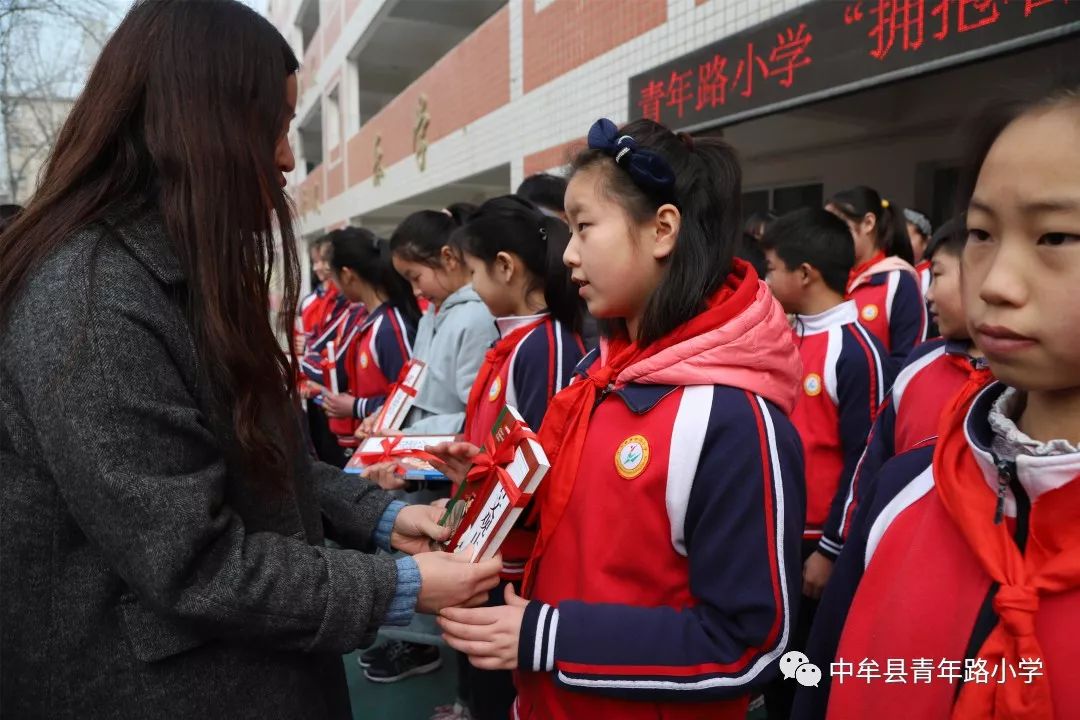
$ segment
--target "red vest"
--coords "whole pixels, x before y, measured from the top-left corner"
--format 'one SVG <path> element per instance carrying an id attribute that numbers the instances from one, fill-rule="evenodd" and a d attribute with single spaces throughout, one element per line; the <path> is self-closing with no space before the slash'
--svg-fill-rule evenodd
<path id="1" fill-rule="evenodd" d="M 942 504 L 934 488 L 930 468 L 900 493 L 878 516 L 871 529 L 866 555 L 870 558 L 844 625 L 835 663 L 851 663 L 856 673 L 862 660 L 877 661 L 881 675 L 868 684 L 864 678 L 845 677 L 842 684 L 833 672 L 827 718 L 845 720 L 850 718 L 944 720 L 950 717 L 957 685 L 939 678 L 941 660 L 960 661 L 961 675 L 967 645 L 981 605 L 989 589 L 991 581 Z M 1036 617 L 1036 633 L 1044 653 L 1041 672 L 1050 679 L 1056 718 L 1074 718 L 1080 705 L 1080 684 L 1070 681 L 1072 669 L 1080 665 L 1080 590 L 1041 597 Z M 933 659 L 933 682 L 913 684 L 912 659 Z M 884 678 L 888 660 L 904 659 L 907 683 L 886 683 Z M 1005 682 L 1024 682 L 1007 669 Z M 1004 672 L 998 666 L 993 682 L 1000 680 Z"/>
<path id="2" fill-rule="evenodd" d="M 689 586 L 688 559 L 674 550 L 666 499 L 670 436 L 684 388 L 676 388 L 643 415 L 636 415 L 621 401 L 613 397 L 600 404 L 590 422 L 582 457 L 591 461 L 582 464 L 567 507 L 536 571 L 531 598 L 553 605 L 569 599 L 593 603 L 627 603 L 629 598 L 636 606 L 686 608 L 696 604 Z M 522 720 L 630 720 L 677 719 L 744 720 L 749 698 L 703 703 L 631 701 L 565 690 L 555 685 L 550 672 L 526 672 L 515 674 L 518 691 L 517 716 Z M 631 483 L 617 472 L 613 458 L 618 458 L 620 445 L 632 434 L 641 434 L 651 441 L 647 467 Z"/>

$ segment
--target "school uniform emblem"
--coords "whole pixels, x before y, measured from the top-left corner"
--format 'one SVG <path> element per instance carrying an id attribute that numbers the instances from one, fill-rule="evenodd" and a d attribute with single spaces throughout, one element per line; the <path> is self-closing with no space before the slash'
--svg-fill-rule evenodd
<path id="1" fill-rule="evenodd" d="M 650 458 L 650 450 L 648 441 L 644 436 L 634 435 L 622 441 L 615 454 L 615 463 L 618 474 L 625 479 L 633 479 L 641 475 L 648 465 Z"/>
<path id="2" fill-rule="evenodd" d="M 360 356 L 360 365 L 362 369 L 367 369 L 370 361 L 367 352 L 362 352 Z"/>
<path id="3" fill-rule="evenodd" d="M 879 315 L 879 309 L 875 304 L 871 304 L 864 307 L 861 312 L 862 320 L 869 322 L 875 320 Z"/>
<path id="4" fill-rule="evenodd" d="M 807 395 L 811 397 L 819 395 L 822 390 L 822 381 L 820 376 L 815 373 L 809 373 L 804 380 L 804 390 Z"/>
<path id="5" fill-rule="evenodd" d="M 498 398 L 502 388 L 501 378 L 497 377 L 492 383 L 489 390 L 488 398 L 490 402 L 495 402 Z"/>

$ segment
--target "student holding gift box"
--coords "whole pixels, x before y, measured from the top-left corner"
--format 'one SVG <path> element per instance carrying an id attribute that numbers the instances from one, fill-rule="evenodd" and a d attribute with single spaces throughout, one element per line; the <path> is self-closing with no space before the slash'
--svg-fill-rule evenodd
<path id="1" fill-rule="evenodd" d="M 363 228 L 349 227 L 329 233 L 333 249 L 331 264 L 335 282 L 350 301 L 367 307 L 370 311 L 361 322 L 350 330 L 335 353 L 342 360 L 337 364 L 347 380 L 339 393 L 324 396 L 323 407 L 330 420 L 330 428 L 346 442 L 357 443 L 353 435 L 362 419 L 374 413 L 381 407 L 392 384 L 410 357 L 420 312 L 409 284 L 393 269 L 388 243 Z"/>
<path id="2" fill-rule="evenodd" d="M 580 333 L 583 305 L 561 259 L 569 239 L 568 227 L 560 219 L 550 217 L 522 198 L 509 195 L 488 200 L 452 238 L 452 246 L 461 253 L 471 273 L 472 286 L 494 316 L 499 337 L 487 353 L 473 385 L 466 408 L 465 440 L 482 447 L 507 405 L 514 406 L 528 426 L 539 429 L 551 398 L 570 382 L 575 367 L 585 353 Z M 459 701 L 475 720 L 508 718 L 515 695 L 511 673 L 504 671 L 494 672 L 474 669 L 463 655 L 459 660 Z M 520 583 L 535 539 L 535 531 L 513 526 L 501 547 L 504 581 Z M 493 604 L 502 604 L 501 588 L 492 595 Z"/>
<path id="3" fill-rule="evenodd" d="M 797 397 L 802 367 L 782 309 L 749 265 L 733 257 L 739 236 L 740 169 L 732 149 L 718 138 L 692 139 L 644 119 L 621 128 L 602 119 L 589 132 L 589 148 L 576 159 L 565 203 L 573 235 L 563 257 L 591 312 L 605 323 L 606 342 L 581 362 L 576 381 L 552 400 L 539 436 L 552 468 L 539 490 L 540 533 L 524 580 L 525 601 L 509 590 L 505 607 L 443 610 L 440 620 L 447 641 L 482 669 L 517 669 L 516 718 L 533 719 L 744 718 L 752 689 L 772 679 L 789 642 L 800 589 L 800 547 L 805 511 L 802 454 L 798 435 L 788 417 Z M 459 444 L 437 448 L 454 476 L 463 471 L 475 447 Z"/>

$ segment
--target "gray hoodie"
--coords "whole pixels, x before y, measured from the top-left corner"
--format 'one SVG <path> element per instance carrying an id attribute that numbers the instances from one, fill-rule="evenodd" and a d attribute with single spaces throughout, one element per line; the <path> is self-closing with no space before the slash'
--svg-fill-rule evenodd
<path id="1" fill-rule="evenodd" d="M 494 319 L 471 285 L 466 285 L 448 296 L 437 313 L 431 308 L 420 318 L 414 347 L 414 356 L 428 364 L 428 373 L 414 405 L 404 424 L 404 429 L 409 433 L 445 434 L 462 432 L 464 426 L 465 410 L 469 394 L 487 350 L 498 337 Z"/>

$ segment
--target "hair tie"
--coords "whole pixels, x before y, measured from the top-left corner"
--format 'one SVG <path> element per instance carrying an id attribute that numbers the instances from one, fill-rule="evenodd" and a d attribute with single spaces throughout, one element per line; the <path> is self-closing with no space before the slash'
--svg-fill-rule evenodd
<path id="1" fill-rule="evenodd" d="M 888 200 L 882 197 L 881 202 L 881 208 L 886 209 L 890 207 L 890 204 Z"/>
<path id="2" fill-rule="evenodd" d="M 608 118 L 601 118 L 594 123 L 588 133 L 588 147 L 603 152 L 613 158 L 617 165 L 628 173 L 635 185 L 648 192 L 670 199 L 674 188 L 675 176 L 667 160 L 660 154 L 651 150 L 639 148 L 637 142 L 629 135 L 619 135 L 617 126 Z"/>

